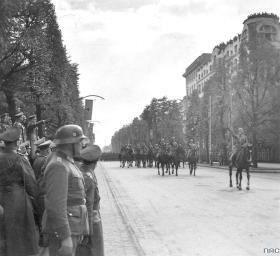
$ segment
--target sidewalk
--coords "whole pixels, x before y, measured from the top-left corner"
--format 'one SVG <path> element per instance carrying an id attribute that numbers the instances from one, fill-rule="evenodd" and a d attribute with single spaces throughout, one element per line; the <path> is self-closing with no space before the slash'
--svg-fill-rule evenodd
<path id="1" fill-rule="evenodd" d="M 251 172 L 260 173 L 280 173 L 280 163 L 258 163 L 258 168 L 255 168 L 251 167 Z M 199 163 L 198 166 L 209 167 L 209 168 L 224 169 L 228 169 L 228 166 L 221 166 L 217 163 L 215 162 L 211 167 L 209 164 Z"/>

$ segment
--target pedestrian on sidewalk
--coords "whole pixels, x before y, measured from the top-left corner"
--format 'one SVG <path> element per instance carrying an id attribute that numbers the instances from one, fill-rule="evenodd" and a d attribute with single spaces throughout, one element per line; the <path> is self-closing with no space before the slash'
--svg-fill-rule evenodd
<path id="1" fill-rule="evenodd" d="M 99 159 L 101 155 L 101 151 L 98 145 L 89 145 L 81 151 L 81 157 L 82 163 L 80 169 L 83 174 L 85 182 L 86 198 L 86 204 L 88 212 L 89 220 L 89 228 L 90 232 L 89 236 L 84 238 L 82 245 L 78 248 L 76 256 L 104 256 L 103 232 L 101 218 L 99 210 L 100 208 L 100 197 L 99 193 L 97 180 L 95 175 L 94 170 Z"/>

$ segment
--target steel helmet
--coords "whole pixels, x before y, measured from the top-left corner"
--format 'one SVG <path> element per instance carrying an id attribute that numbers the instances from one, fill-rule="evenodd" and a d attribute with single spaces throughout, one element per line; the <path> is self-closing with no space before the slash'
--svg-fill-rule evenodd
<path id="1" fill-rule="evenodd" d="M 83 134 L 83 131 L 81 127 L 77 125 L 64 125 L 57 130 L 55 135 L 54 140 L 55 145 L 66 144 L 71 144 L 80 142 L 83 139 L 87 137 Z"/>

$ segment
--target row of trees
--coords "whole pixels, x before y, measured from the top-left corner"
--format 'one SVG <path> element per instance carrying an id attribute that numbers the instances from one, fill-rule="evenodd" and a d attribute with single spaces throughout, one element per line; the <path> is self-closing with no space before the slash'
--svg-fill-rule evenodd
<path id="1" fill-rule="evenodd" d="M 48 130 L 51 135 L 57 127 L 67 123 L 77 123 L 83 126 L 83 107 L 79 98 L 78 81 L 79 77 L 77 65 L 71 62 L 67 55 L 67 51 L 63 44 L 60 30 L 57 21 L 53 4 L 48 0 L 2 0 L 0 3 L 0 106 L 0 113 L 7 112 L 12 116 L 17 112 L 19 108 L 28 114 L 33 113 L 37 114 L 38 119 L 49 119 L 49 124 Z"/>
<path id="2" fill-rule="evenodd" d="M 242 40 L 239 55 L 239 64 L 230 64 L 230 60 L 227 56 L 214 63 L 215 74 L 211 78 L 205 85 L 203 98 L 200 98 L 198 92 L 193 93 L 189 100 L 189 104 L 187 116 L 187 136 L 195 136 L 201 147 L 205 152 L 207 160 L 209 156 L 209 125 L 210 118 L 209 113 L 210 103 L 212 108 L 211 120 L 212 152 L 219 152 L 225 159 L 231 149 L 232 143 L 228 128 L 244 127 L 250 141 L 253 145 L 253 162 L 257 167 L 258 153 L 261 144 L 269 145 L 274 153 L 273 160 L 280 161 L 280 103 L 279 99 L 280 93 L 280 51 L 269 41 L 264 38 L 259 36 L 254 28 L 249 28 L 249 41 Z"/>
<path id="3" fill-rule="evenodd" d="M 168 100 L 167 97 L 157 99 L 155 98 L 152 99 L 150 104 L 145 107 L 142 113 L 139 118 L 135 117 L 131 124 L 125 126 L 115 133 L 111 139 L 111 143 L 113 152 L 119 152 L 121 145 L 124 145 L 128 143 L 135 145 L 138 143 L 147 143 L 151 142 L 154 143 L 158 143 L 161 138 L 170 138 L 174 136 L 178 141 L 183 141 L 184 138 L 183 131 L 182 115 L 180 111 L 180 104 L 175 100 Z"/>

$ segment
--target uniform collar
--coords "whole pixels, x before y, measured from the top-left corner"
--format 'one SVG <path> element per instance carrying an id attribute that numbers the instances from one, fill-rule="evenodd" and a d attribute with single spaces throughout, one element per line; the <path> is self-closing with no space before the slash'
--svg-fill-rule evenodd
<path id="1" fill-rule="evenodd" d="M 57 150 L 56 153 L 57 155 L 65 159 L 73 164 L 75 163 L 73 158 L 65 154 L 64 152 Z"/>

